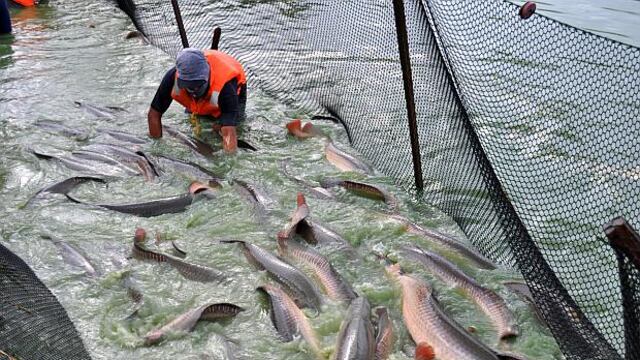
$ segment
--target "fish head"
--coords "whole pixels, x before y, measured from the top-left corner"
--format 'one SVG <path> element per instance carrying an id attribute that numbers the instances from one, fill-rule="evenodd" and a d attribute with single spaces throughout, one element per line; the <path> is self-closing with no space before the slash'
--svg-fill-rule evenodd
<path id="1" fill-rule="evenodd" d="M 146 237 L 146 233 L 145 229 L 141 228 L 136 228 L 134 235 L 134 242 L 136 243 L 140 243 L 144 242 Z"/>
<path id="2" fill-rule="evenodd" d="M 429 345 L 423 342 L 419 343 L 416 347 L 414 360 L 430 360 L 435 359 L 435 352 L 432 346 Z"/>

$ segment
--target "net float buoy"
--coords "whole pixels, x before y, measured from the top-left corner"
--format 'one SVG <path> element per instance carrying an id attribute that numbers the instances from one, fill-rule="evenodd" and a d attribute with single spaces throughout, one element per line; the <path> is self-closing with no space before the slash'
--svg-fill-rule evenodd
<path id="1" fill-rule="evenodd" d="M 519 14 L 522 19 L 527 19 L 529 18 L 535 13 L 536 9 L 536 4 L 533 2 L 526 2 L 520 7 Z"/>

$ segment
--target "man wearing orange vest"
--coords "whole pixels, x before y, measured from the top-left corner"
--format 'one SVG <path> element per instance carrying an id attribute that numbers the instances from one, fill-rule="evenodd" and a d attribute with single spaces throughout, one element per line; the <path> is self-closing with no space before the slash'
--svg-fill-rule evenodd
<path id="1" fill-rule="evenodd" d="M 183 105 L 192 116 L 198 130 L 199 123 L 195 116 L 204 116 L 213 119 L 214 123 L 212 127 L 214 131 L 219 131 L 223 140 L 223 149 L 228 153 L 234 153 L 237 148 L 237 139 L 236 128 L 243 119 L 246 102 L 246 76 L 240 63 L 231 56 L 216 50 L 207 50 L 203 51 L 192 48 L 186 48 L 179 53 L 176 60 L 176 66 L 166 73 L 154 97 L 148 113 L 148 122 L 150 137 L 155 138 L 162 138 L 162 129 L 161 118 L 174 100 Z"/>

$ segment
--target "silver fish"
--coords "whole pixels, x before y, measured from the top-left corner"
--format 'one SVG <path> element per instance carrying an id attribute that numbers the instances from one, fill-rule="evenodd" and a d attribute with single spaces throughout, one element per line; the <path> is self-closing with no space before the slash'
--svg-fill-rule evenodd
<path id="1" fill-rule="evenodd" d="M 278 247 L 280 255 L 295 259 L 301 262 L 312 269 L 313 273 L 320 282 L 331 299 L 335 301 L 342 301 L 349 302 L 357 297 L 357 295 L 349 283 L 344 280 L 341 275 L 337 272 L 326 258 L 312 249 L 306 248 L 294 240 L 288 240 L 284 238 L 278 238 Z"/>
<path id="2" fill-rule="evenodd" d="M 285 161 L 282 161 L 279 163 L 281 171 L 285 176 L 298 184 L 302 186 L 312 195 L 317 198 L 327 200 L 335 200 L 335 195 L 331 192 L 324 188 L 320 186 L 315 186 L 303 179 L 290 174 L 287 168 L 289 164 Z"/>
<path id="3" fill-rule="evenodd" d="M 431 347 L 439 360 L 499 360 L 494 351 L 472 336 L 464 329 L 445 314 L 434 295 L 433 290 L 427 283 L 402 272 L 399 266 L 395 264 L 386 267 L 387 272 L 399 282 L 402 290 L 402 312 L 404 322 L 412 338 L 419 348 Z"/>
<path id="4" fill-rule="evenodd" d="M 271 319 L 275 327 L 279 334 L 285 342 L 293 341 L 295 336 L 301 335 L 309 345 L 314 354 L 320 358 L 321 353 L 318 338 L 303 312 L 297 306 L 293 300 L 279 287 L 268 284 L 257 288 L 268 295 L 271 306 Z"/>
<path id="5" fill-rule="evenodd" d="M 40 190 L 29 199 L 25 205 L 26 206 L 30 204 L 34 199 L 42 194 L 46 193 L 50 193 L 65 194 L 69 192 L 77 186 L 88 181 L 93 181 L 97 182 L 106 183 L 104 179 L 96 177 L 84 176 L 80 176 L 76 177 L 72 177 L 48 186 Z"/>
<path id="6" fill-rule="evenodd" d="M 62 134 L 62 135 L 75 138 L 79 140 L 86 140 L 90 134 L 86 131 L 83 131 L 68 127 L 58 122 L 42 120 L 35 123 L 34 125 L 48 132 Z"/>
<path id="7" fill-rule="evenodd" d="M 452 250 L 471 260 L 479 266 L 485 269 L 491 270 L 496 269 L 496 265 L 490 260 L 485 257 L 462 242 L 449 236 L 433 230 L 425 228 L 412 222 L 408 219 L 399 215 L 393 215 L 383 214 L 387 217 L 393 219 L 402 223 L 406 226 L 407 232 L 420 236 L 431 242 L 434 242 L 442 246 Z"/>
<path id="8" fill-rule="evenodd" d="M 367 174 L 372 174 L 373 172 L 371 168 L 366 164 L 360 160 L 349 154 L 339 149 L 329 140 L 325 146 L 325 155 L 328 161 L 342 171 L 356 171 L 361 172 Z"/>
<path id="9" fill-rule="evenodd" d="M 144 336 L 144 341 L 145 345 L 151 345 L 160 342 L 168 333 L 181 332 L 191 332 L 194 328 L 198 321 L 213 321 L 233 317 L 243 310 L 243 309 L 233 304 L 225 303 L 217 304 L 205 304 L 190 310 L 182 314 L 167 324 L 157 329 L 151 331 Z"/>
<path id="10" fill-rule="evenodd" d="M 272 278 L 285 286 L 297 303 L 304 307 L 309 307 L 319 312 L 322 303 L 322 298 L 318 289 L 308 277 L 301 271 L 297 268 L 283 261 L 276 256 L 264 249 L 256 245 L 238 240 L 222 240 L 221 243 L 238 243 L 242 245 L 244 254 L 249 262 L 259 269 L 267 271 Z"/>
<path id="11" fill-rule="evenodd" d="M 86 274 L 90 276 L 94 277 L 98 275 L 98 273 L 93 265 L 89 261 L 86 256 L 80 253 L 80 251 L 73 246 L 62 240 L 54 238 L 49 235 L 42 235 L 42 237 L 46 239 L 51 240 L 54 244 L 59 250 L 64 260 L 71 265 L 83 269 Z"/>
<path id="12" fill-rule="evenodd" d="M 336 347 L 336 351 L 333 358 L 336 360 L 370 360 L 374 358 L 376 345 L 374 335 L 373 326 L 370 319 L 370 306 L 365 297 L 358 297 L 352 301 L 349 307 L 348 312 L 341 326 L 338 336 L 338 342 Z"/>
<path id="13" fill-rule="evenodd" d="M 437 254 L 416 247 L 408 246 L 403 247 L 404 253 L 408 258 L 419 262 L 425 266 L 428 270 L 448 285 L 457 287 L 463 290 L 480 308 L 493 322 L 497 330 L 499 339 L 517 336 L 519 333 L 518 327 L 515 321 L 515 317 L 502 298 L 493 291 L 482 286 L 473 279 L 461 271 L 452 263 Z"/>
<path id="14" fill-rule="evenodd" d="M 83 109 L 89 113 L 95 116 L 100 118 L 104 118 L 112 120 L 115 119 L 118 113 L 127 112 L 125 109 L 119 107 L 111 106 L 100 107 L 95 105 L 90 104 L 77 101 L 74 101 L 74 104 L 78 107 Z"/>

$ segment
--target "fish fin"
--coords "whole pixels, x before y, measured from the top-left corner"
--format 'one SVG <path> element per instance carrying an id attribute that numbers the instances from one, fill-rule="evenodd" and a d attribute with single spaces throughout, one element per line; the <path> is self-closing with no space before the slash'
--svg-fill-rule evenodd
<path id="1" fill-rule="evenodd" d="M 304 196 L 301 192 L 298 192 L 297 195 L 297 206 L 299 207 L 303 205 L 306 205 L 306 200 Z"/>
<path id="2" fill-rule="evenodd" d="M 421 343 L 416 346 L 415 353 L 415 360 L 431 360 L 435 359 L 435 353 L 433 347 L 425 343 Z"/>
<path id="3" fill-rule="evenodd" d="M 526 360 L 528 359 L 524 356 L 519 354 L 511 353 L 506 353 L 496 352 L 496 356 L 501 360 Z"/>
<path id="4" fill-rule="evenodd" d="M 341 179 L 329 178 L 324 178 L 326 179 L 321 179 L 319 182 L 320 186 L 326 189 L 334 187 L 339 185 L 343 182 L 342 181 Z"/>
<path id="5" fill-rule="evenodd" d="M 246 141 L 242 139 L 237 139 L 237 144 L 239 148 L 252 151 L 256 151 L 258 150 L 257 148 Z"/>
<path id="6" fill-rule="evenodd" d="M 178 246 L 175 241 L 171 241 L 172 246 L 174 251 L 178 257 L 183 258 L 187 257 L 187 253 L 178 247 Z"/>
<path id="7" fill-rule="evenodd" d="M 301 131 L 301 120 L 299 119 L 295 119 L 286 124 L 286 127 L 290 134 L 295 135 L 296 130 L 297 131 Z"/>
<path id="8" fill-rule="evenodd" d="M 79 200 L 78 200 L 71 196 L 67 194 L 64 194 L 68 200 L 69 200 L 75 203 L 81 204 L 85 204 L 85 203 Z"/>

